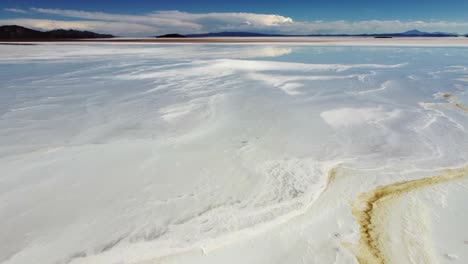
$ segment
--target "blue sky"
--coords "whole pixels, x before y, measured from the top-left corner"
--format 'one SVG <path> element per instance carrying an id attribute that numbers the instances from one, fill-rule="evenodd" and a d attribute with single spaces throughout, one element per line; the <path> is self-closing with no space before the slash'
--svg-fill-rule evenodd
<path id="1" fill-rule="evenodd" d="M 0 24 L 13 23 L 45 30 L 59 27 L 85 29 L 122 35 L 150 35 L 174 32 L 186 33 L 214 31 L 232 31 L 236 30 L 275 33 L 307 34 L 312 33 L 363 33 L 396 32 L 415 28 L 427 31 L 444 31 L 462 33 L 468 33 L 468 0 L 450 0 L 446 1 L 436 0 L 395 0 L 391 1 L 349 0 L 312 1 L 300 0 L 274 1 L 260 0 L 167 0 L 163 1 L 137 0 L 130 1 L 126 0 L 103 1 L 95 0 L 66 1 L 50 0 L 1 0 L 0 5 Z"/>

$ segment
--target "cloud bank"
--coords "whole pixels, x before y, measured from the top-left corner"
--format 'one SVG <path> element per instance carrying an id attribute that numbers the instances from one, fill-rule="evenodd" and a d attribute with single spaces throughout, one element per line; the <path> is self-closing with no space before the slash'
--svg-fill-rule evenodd
<path id="1" fill-rule="evenodd" d="M 156 11 L 140 15 L 115 14 L 103 12 L 91 12 L 76 10 L 72 10 L 37 8 L 31 8 L 27 10 L 12 8 L 7 8 L 3 10 L 25 15 L 29 13 L 46 15 L 55 19 L 32 19 L 27 17 L 21 18 L 0 20 L 0 24 L 15 24 L 43 30 L 49 30 L 58 28 L 87 30 L 123 36 L 149 36 L 170 33 L 199 33 L 229 31 L 241 31 L 288 34 L 336 34 L 345 33 L 349 34 L 370 33 L 385 33 L 400 32 L 413 29 L 417 29 L 432 32 L 436 31 L 453 32 L 463 34 L 468 32 L 468 22 L 430 21 L 371 20 L 354 22 L 350 21 L 295 21 L 291 18 L 279 15 L 271 14 L 241 13 L 192 13 L 177 11 Z"/>
<path id="2" fill-rule="evenodd" d="M 2 10 L 9 12 L 16 13 L 20 13 L 25 14 L 29 12 L 27 11 L 22 9 L 12 8 L 5 8 Z"/>

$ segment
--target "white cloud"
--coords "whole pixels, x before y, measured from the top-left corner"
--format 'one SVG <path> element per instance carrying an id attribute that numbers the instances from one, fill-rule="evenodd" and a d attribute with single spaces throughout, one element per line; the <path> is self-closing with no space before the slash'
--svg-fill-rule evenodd
<path id="1" fill-rule="evenodd" d="M 117 35 L 136 36 L 148 36 L 169 33 L 197 33 L 227 31 L 243 31 L 290 34 L 345 33 L 353 34 L 362 33 L 389 33 L 417 29 L 427 31 L 438 31 L 464 33 L 468 33 L 468 22 L 426 21 L 373 20 L 353 22 L 347 21 L 321 21 L 307 22 L 295 21 L 291 18 L 279 15 L 269 14 L 241 13 L 190 13 L 178 11 L 157 11 L 140 15 L 115 14 L 102 12 L 92 12 L 73 10 L 35 8 L 30 8 L 30 12 L 78 19 L 74 21 L 27 19 L 16 19 L 17 22 L 23 22 L 20 25 L 43 29 L 51 29 L 60 27 L 93 30 L 99 32 L 106 32 Z M 13 20 L 4 20 L 0 22 L 12 24 Z"/>
<path id="2" fill-rule="evenodd" d="M 29 12 L 27 11 L 22 9 L 12 8 L 4 8 L 3 10 L 8 12 L 19 13 L 25 14 Z"/>

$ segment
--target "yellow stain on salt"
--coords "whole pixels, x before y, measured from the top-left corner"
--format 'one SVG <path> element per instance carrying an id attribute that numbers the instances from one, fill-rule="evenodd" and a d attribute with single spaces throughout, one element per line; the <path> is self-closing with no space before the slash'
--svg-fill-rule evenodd
<path id="1" fill-rule="evenodd" d="M 333 183 L 335 182 L 338 174 L 338 171 L 340 167 L 341 166 L 337 165 L 330 170 L 328 174 L 326 186 L 324 190 L 324 192 L 328 190 L 332 184 Z"/>
<path id="2" fill-rule="evenodd" d="M 457 97 L 456 97 L 452 94 L 448 93 L 444 93 L 442 96 L 450 101 L 449 102 L 449 103 L 462 110 L 468 112 L 468 106 L 464 106 Z"/>
<path id="3" fill-rule="evenodd" d="M 390 263 L 389 258 L 389 252 L 385 252 L 383 245 L 388 242 L 384 222 L 388 213 L 382 211 L 389 207 L 384 206 L 384 205 L 412 191 L 440 183 L 460 178 L 464 176 L 468 176 L 468 166 L 460 169 L 452 169 L 443 171 L 440 175 L 432 177 L 402 182 L 399 182 L 384 186 L 380 186 L 368 193 L 361 194 L 356 202 L 352 205 L 352 213 L 357 219 L 360 226 L 360 239 L 358 245 L 353 245 L 347 244 L 346 246 L 351 249 L 361 264 L 381 264 Z"/>

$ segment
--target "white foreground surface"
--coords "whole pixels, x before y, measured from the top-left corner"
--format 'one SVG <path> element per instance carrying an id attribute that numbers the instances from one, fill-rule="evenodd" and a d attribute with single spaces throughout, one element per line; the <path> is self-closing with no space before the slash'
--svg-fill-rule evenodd
<path id="1" fill-rule="evenodd" d="M 465 170 L 468 160 L 468 52 L 468 48 L 394 47 L 316 47 L 288 44 L 222 45 L 59 44 L 50 43 L 30 46 L 0 45 L 0 256 L 0 263 L 309 263 L 357 263 L 357 254 L 352 245 L 358 243 L 361 229 L 351 207 L 359 196 L 379 186 L 440 175 L 449 168 Z M 468 177 L 461 177 L 403 192 L 383 205 L 386 220 L 374 219 L 389 242 L 378 247 L 386 262 L 395 263 L 445 263 L 468 263 L 468 204 Z"/>

